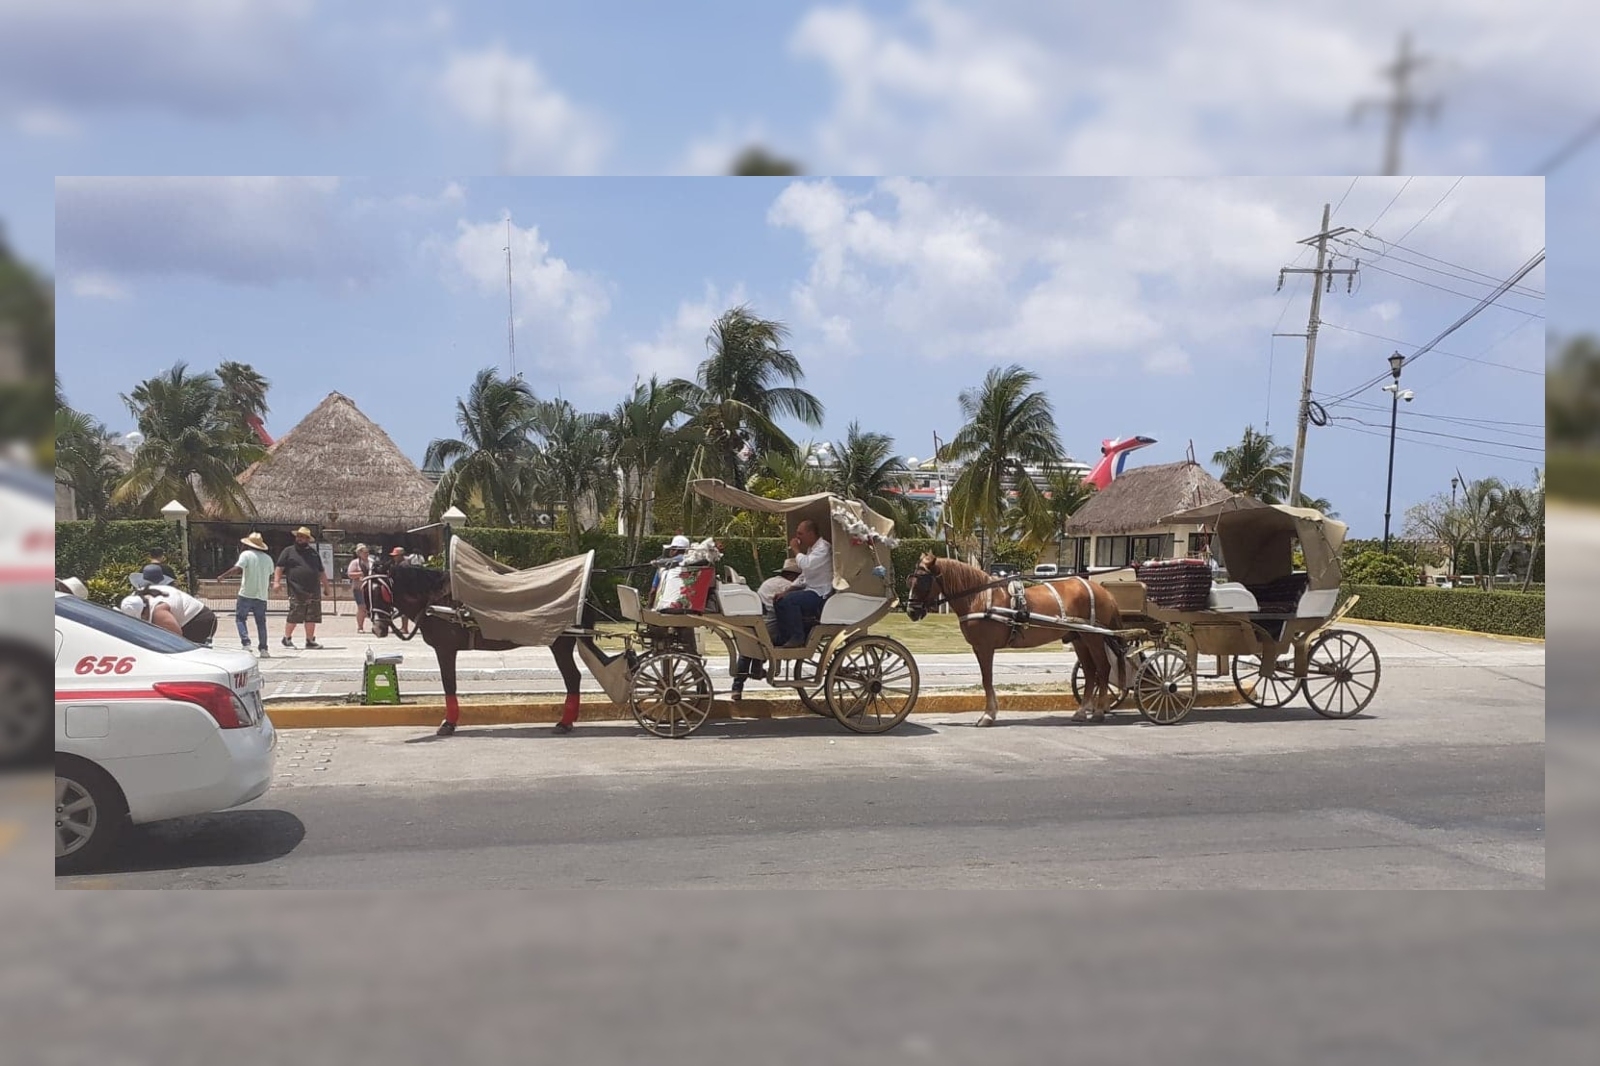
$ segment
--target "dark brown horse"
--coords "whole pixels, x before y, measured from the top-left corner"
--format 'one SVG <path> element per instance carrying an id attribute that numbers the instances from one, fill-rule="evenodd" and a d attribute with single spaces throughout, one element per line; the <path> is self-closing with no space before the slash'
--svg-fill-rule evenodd
<path id="1" fill-rule="evenodd" d="M 1111 685 L 1114 658 L 1119 672 L 1125 667 L 1126 645 L 1118 638 L 1098 634 L 1068 631 L 1044 625 L 1016 625 L 999 618 L 973 618 L 990 607 L 1014 608 L 1009 586 L 1013 579 L 997 580 L 976 566 L 924 553 L 909 580 L 908 616 L 917 622 L 939 603 L 948 603 L 960 619 L 960 629 L 977 657 L 986 696 L 986 708 L 976 725 L 993 726 L 998 711 L 992 679 L 994 653 L 1001 648 L 1034 648 L 1058 641 L 1072 644 L 1085 669 L 1084 699 L 1073 720 L 1102 720 L 1115 698 Z M 1069 577 L 1028 586 L 1022 593 L 1027 612 L 1042 618 L 1069 617 L 1111 630 L 1122 629 L 1121 611 L 1105 587 L 1083 578 Z"/>
<path id="2" fill-rule="evenodd" d="M 436 732 L 440 737 L 454 734 L 461 716 L 457 694 L 456 659 L 461 651 L 501 651 L 523 646 L 508 641 L 487 639 L 476 629 L 430 611 L 429 607 L 453 607 L 448 576 L 442 572 L 418 566 L 401 565 L 369 578 L 369 609 L 375 637 L 383 638 L 405 618 L 435 652 L 445 694 L 446 716 Z M 574 654 L 580 637 L 563 634 L 550 646 L 567 691 L 563 715 L 555 727 L 557 732 L 570 734 L 579 715 L 581 674 Z M 585 628 L 593 626 L 594 605 L 585 603 L 583 619 Z M 581 638 L 603 663 L 614 658 L 604 654 L 587 638 Z"/>

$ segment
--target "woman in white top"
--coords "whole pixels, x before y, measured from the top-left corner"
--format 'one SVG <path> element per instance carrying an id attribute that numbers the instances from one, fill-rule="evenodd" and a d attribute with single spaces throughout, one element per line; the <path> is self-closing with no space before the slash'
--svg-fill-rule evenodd
<path id="1" fill-rule="evenodd" d="M 368 548 L 364 543 L 356 545 L 355 554 L 347 568 L 347 576 L 351 584 L 357 609 L 358 633 L 365 633 L 365 626 L 369 611 L 368 592 L 366 579 L 371 575 L 372 567 Z"/>
<path id="2" fill-rule="evenodd" d="M 166 583 L 166 576 L 158 564 L 149 564 L 142 573 L 140 587 L 119 603 L 118 609 L 126 615 L 149 622 L 198 644 L 210 644 L 217 626 L 217 619 L 213 611 L 197 598 Z"/>

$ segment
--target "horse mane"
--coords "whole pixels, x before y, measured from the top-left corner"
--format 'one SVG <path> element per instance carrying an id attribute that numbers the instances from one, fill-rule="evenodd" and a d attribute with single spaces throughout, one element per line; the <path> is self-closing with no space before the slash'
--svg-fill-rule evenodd
<path id="1" fill-rule="evenodd" d="M 980 568 L 956 559 L 942 558 L 937 560 L 936 569 L 946 601 L 954 601 L 969 596 L 997 579 Z"/>
<path id="2" fill-rule="evenodd" d="M 392 569 L 390 573 L 393 591 L 398 595 L 418 595 L 430 598 L 448 584 L 448 575 L 444 572 L 417 566 L 400 566 Z"/>

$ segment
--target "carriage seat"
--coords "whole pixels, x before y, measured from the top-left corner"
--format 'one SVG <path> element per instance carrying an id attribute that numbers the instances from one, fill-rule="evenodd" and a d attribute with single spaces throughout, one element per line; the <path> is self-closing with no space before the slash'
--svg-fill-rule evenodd
<path id="1" fill-rule="evenodd" d="M 845 592 L 835 592 L 824 601 L 819 624 L 828 625 L 854 625 L 869 617 L 884 606 L 884 597 Z"/>
<path id="2" fill-rule="evenodd" d="M 1289 574 L 1268 582 L 1245 586 L 1257 601 L 1259 613 L 1288 615 L 1293 616 L 1301 599 L 1309 584 L 1309 574 L 1303 571 Z"/>
<path id="3" fill-rule="evenodd" d="M 717 586 L 716 593 L 722 615 L 732 617 L 760 617 L 763 613 L 763 605 L 756 591 L 743 584 L 722 583 Z"/>
<path id="4" fill-rule="evenodd" d="M 1226 613 L 1237 612 L 1254 613 L 1260 610 L 1255 597 L 1245 585 L 1235 582 L 1221 582 L 1213 584 L 1209 593 L 1208 610 Z"/>

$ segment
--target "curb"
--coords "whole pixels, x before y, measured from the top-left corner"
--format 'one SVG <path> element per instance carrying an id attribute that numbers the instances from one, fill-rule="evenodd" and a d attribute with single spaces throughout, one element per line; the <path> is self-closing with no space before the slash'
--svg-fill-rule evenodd
<path id="1" fill-rule="evenodd" d="M 434 727 L 444 715 L 443 701 L 413 704 L 370 706 L 352 704 L 270 707 L 266 710 L 275 727 L 281 730 L 331 728 Z M 536 699 L 518 703 L 499 701 L 460 704 L 460 725 L 549 724 L 561 719 L 564 701 Z M 796 698 L 752 698 L 737 704 L 718 697 L 714 702 L 710 720 L 748 719 L 756 720 L 812 716 Z M 1078 705 L 1070 693 L 998 693 L 998 710 L 1046 712 L 1075 710 Z M 984 709 L 985 697 L 980 694 L 931 694 L 918 699 L 913 715 L 976 712 Z M 631 711 L 602 697 L 584 704 L 580 721 L 632 721 Z M 1196 708 L 1241 706 L 1242 701 L 1231 688 L 1197 692 Z"/>
<path id="2" fill-rule="evenodd" d="M 1546 642 L 1544 637 L 1529 637 L 1517 635 L 1494 633 L 1456 628 L 1364 619 L 1347 616 L 1340 621 L 1355 625 L 1362 625 L 1437 633 L 1449 633 L 1529 644 L 1542 644 Z"/>

